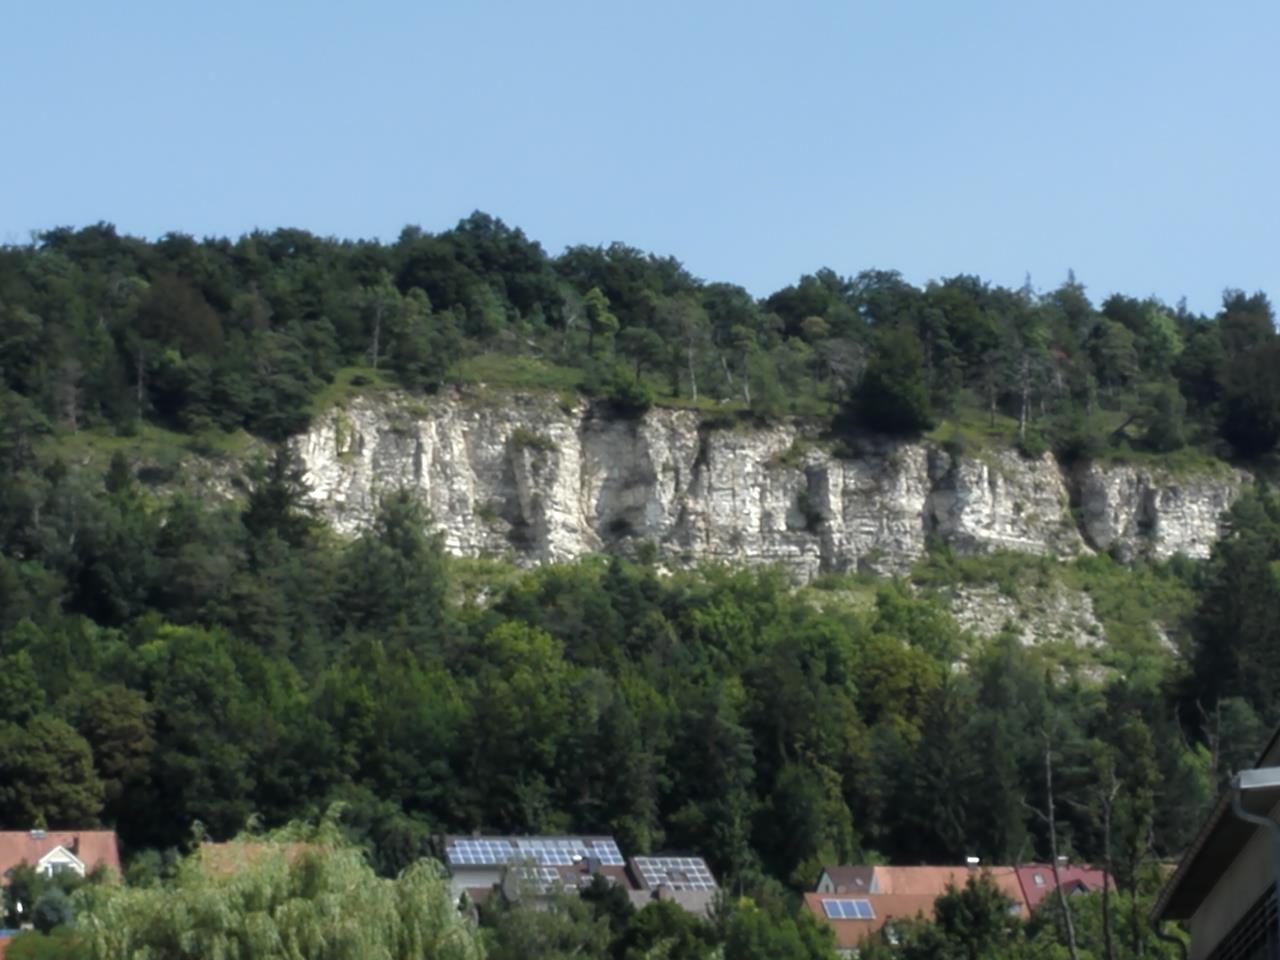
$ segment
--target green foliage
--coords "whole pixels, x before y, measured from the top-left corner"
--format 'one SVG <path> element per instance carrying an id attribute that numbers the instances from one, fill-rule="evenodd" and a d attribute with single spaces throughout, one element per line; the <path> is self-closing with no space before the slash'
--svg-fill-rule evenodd
<path id="1" fill-rule="evenodd" d="M 35 902 L 31 912 L 31 921 L 36 930 L 43 934 L 48 934 L 58 928 L 70 925 L 74 919 L 75 915 L 71 900 L 59 887 L 53 886 L 44 892 Z"/>
<path id="2" fill-rule="evenodd" d="M 635 419 L 644 415 L 653 406 L 654 398 L 652 390 L 639 376 L 635 375 L 624 365 L 619 363 L 609 368 L 611 372 L 598 383 L 588 381 L 588 390 L 602 398 L 611 414 L 624 419 Z"/>
<path id="3" fill-rule="evenodd" d="M 644 960 L 651 957 L 667 960 L 711 960 L 715 955 L 716 932 L 709 923 L 673 903 L 659 901 L 647 905 L 630 916 L 621 935 L 614 940 L 613 955 L 621 960 Z"/>
<path id="4" fill-rule="evenodd" d="M 735 904 L 726 922 L 723 955 L 726 960 L 827 960 L 836 956 L 830 930 L 819 926 L 806 912 L 795 917 L 779 916 L 745 899 Z"/>
<path id="5" fill-rule="evenodd" d="M 305 427 L 310 417 L 349 400 L 353 390 L 391 386 L 430 393 L 448 382 L 569 392 L 583 388 L 610 401 L 623 416 L 637 416 L 653 402 L 711 409 L 731 402 L 765 420 L 795 414 L 825 418 L 844 404 L 841 426 L 910 435 L 929 428 L 941 413 L 960 424 L 1013 418 L 1019 443 L 1034 457 L 1043 443 L 1082 455 L 1073 430 L 1053 427 L 1105 414 L 1139 415 L 1146 448 L 1169 451 L 1188 441 L 1211 451 L 1220 438 L 1245 457 L 1268 452 L 1280 434 L 1271 397 L 1274 331 L 1267 297 L 1229 290 L 1217 317 L 1198 317 L 1152 300 L 1113 295 L 1096 310 L 1074 276 L 1049 293 L 993 287 L 972 276 L 956 276 L 915 288 L 890 271 L 869 271 L 847 278 L 823 269 L 757 302 L 740 287 L 695 279 L 677 262 L 617 244 L 604 248 L 573 247 L 553 259 L 518 230 L 478 211 L 438 235 L 407 227 L 393 244 L 331 240 L 290 229 L 201 242 L 173 233 L 154 243 L 119 235 L 111 225 L 48 232 L 0 257 L 0 343 L 9 357 L 0 386 L 24 401 L 22 417 L 11 421 L 19 435 L 54 428 L 68 438 L 126 436 L 163 426 L 197 438 L 195 447 L 216 452 L 245 431 L 276 441 Z M 1091 456 L 1126 443 L 1123 435 L 1105 434 Z M 56 344 L 60 363 L 43 363 L 44 344 Z"/>
<path id="6" fill-rule="evenodd" d="M 48 935 L 32 931 L 22 933 L 6 944 L 5 960 L 80 960 L 84 955 L 84 945 L 81 938 L 76 932 L 69 930 L 56 930 Z"/>
<path id="7" fill-rule="evenodd" d="M 1239 696 L 1270 724 L 1280 719 L 1271 693 L 1280 679 L 1280 627 L 1273 613 L 1280 596 L 1280 498 L 1270 488 L 1243 496 L 1229 511 L 1227 535 L 1216 544 L 1192 628 L 1197 639 L 1194 693 L 1207 703 Z"/>
<path id="8" fill-rule="evenodd" d="M 67 827 L 94 823 L 102 808 L 104 788 L 93 767 L 93 757 L 88 744 L 66 722 L 43 712 L 21 727 L 11 725 L 0 726 L 0 815 L 6 822 L 23 824 L 44 823 L 54 827 Z"/>
<path id="9" fill-rule="evenodd" d="M 871 430 L 893 434 L 916 434 L 932 428 L 933 421 L 924 374 L 923 355 L 917 338 L 907 328 L 896 328 L 879 335 L 877 348 L 855 392 L 850 413 L 852 422 Z"/>
<path id="10" fill-rule="evenodd" d="M 605 918 L 597 916 L 589 903 L 573 896 L 565 896 L 556 900 L 546 909 L 520 905 L 502 906 L 488 912 L 484 919 L 486 927 L 484 941 L 488 960 L 560 960 L 571 957 L 607 957 L 610 943 L 610 926 Z"/>
<path id="11" fill-rule="evenodd" d="M 1257 456 L 1273 449 L 1280 436 L 1280 342 L 1270 341 L 1256 349 L 1241 355 L 1232 362 L 1227 373 L 1223 399 L 1222 434 L 1237 452 L 1246 457 Z"/>
<path id="12" fill-rule="evenodd" d="M 86 888 L 77 895 L 77 929 L 84 945 L 83 956 L 94 960 L 143 955 L 213 958 L 237 956 L 262 960 L 302 956 L 318 958 L 481 958 L 484 954 L 477 935 L 455 909 L 437 866 L 426 861 L 412 865 L 394 880 L 376 877 L 357 849 L 343 844 L 329 831 L 316 836 L 285 835 L 241 849 L 234 871 L 205 866 L 198 855 L 186 859 L 172 885 L 141 888 L 106 886 Z M 291 855 L 287 839 L 307 842 L 301 854 Z"/>

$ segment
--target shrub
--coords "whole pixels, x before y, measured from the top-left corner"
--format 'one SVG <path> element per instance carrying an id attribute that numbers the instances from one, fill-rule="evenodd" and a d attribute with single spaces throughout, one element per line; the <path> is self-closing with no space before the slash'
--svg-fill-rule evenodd
<path id="1" fill-rule="evenodd" d="M 70 899 L 62 889 L 56 886 L 50 888 L 37 899 L 32 911 L 32 922 L 35 928 L 42 933 L 47 934 L 57 928 L 70 925 L 74 918 L 74 912 Z"/>

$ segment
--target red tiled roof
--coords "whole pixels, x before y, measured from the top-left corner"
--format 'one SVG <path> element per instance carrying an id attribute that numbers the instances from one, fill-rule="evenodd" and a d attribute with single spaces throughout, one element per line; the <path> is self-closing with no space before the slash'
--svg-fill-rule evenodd
<path id="1" fill-rule="evenodd" d="M 117 874 L 121 871 L 115 831 L 48 831 L 41 834 L 28 831 L 0 831 L 0 883 L 4 883 L 3 874 L 24 862 L 32 866 L 57 847 L 64 848 L 85 864 L 86 870 L 90 873 L 100 865 Z"/>
<path id="2" fill-rule="evenodd" d="M 907 867 L 875 866 L 874 871 L 874 891 L 884 894 L 927 895 L 937 898 L 946 892 L 948 885 L 963 889 L 973 870 L 966 866 L 919 866 Z M 1027 902 L 1014 867 L 998 865 L 980 868 L 979 872 L 989 875 L 997 887 L 1019 907 L 1020 915 L 1025 919 L 1028 915 Z"/>
<path id="3" fill-rule="evenodd" d="M 1053 867 L 1048 864 L 1029 864 L 1017 868 L 1017 873 L 1028 908 L 1034 911 L 1041 901 L 1055 890 Z M 1059 866 L 1058 873 L 1067 892 L 1072 893 L 1082 888 L 1086 892 L 1101 890 L 1107 878 L 1103 870 L 1079 865 Z M 1035 882 L 1038 875 L 1041 883 Z"/>

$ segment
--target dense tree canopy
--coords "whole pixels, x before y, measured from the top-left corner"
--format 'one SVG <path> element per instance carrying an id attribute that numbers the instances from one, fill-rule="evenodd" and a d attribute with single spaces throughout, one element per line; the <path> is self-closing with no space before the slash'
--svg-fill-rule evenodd
<path id="1" fill-rule="evenodd" d="M 276 440 L 307 425 L 313 399 L 341 368 L 363 367 L 365 378 L 389 377 L 410 390 L 431 390 L 467 372 L 468 358 L 502 356 L 557 367 L 562 379 L 614 402 L 622 413 L 642 412 L 656 395 L 675 402 L 731 404 L 761 415 L 850 413 L 850 426 L 908 434 L 928 429 L 939 418 L 1012 417 L 1020 443 L 1049 444 L 1065 456 L 1112 447 L 1169 451 L 1187 444 L 1252 458 L 1271 451 L 1280 437 L 1279 354 L 1271 305 L 1264 294 L 1228 290 L 1216 317 L 1116 293 L 1096 308 L 1074 276 L 1048 293 L 1000 288 L 963 274 L 916 287 L 892 271 L 867 271 L 848 278 L 825 268 L 759 301 L 734 285 L 697 280 L 676 261 L 624 246 L 572 247 L 556 257 L 503 221 L 477 212 L 442 234 L 407 227 L 394 243 L 340 241 L 286 229 L 228 240 L 170 234 L 152 242 L 118 234 L 110 224 L 49 230 L 28 245 L 0 247 L 0 387 L 27 401 L 13 433 L 104 426 L 128 433 L 144 421 L 199 433 L 239 428 Z"/>

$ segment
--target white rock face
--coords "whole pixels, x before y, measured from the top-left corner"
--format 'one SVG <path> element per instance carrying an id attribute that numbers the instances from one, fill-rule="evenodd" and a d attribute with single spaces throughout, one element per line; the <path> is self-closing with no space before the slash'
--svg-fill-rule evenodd
<path id="1" fill-rule="evenodd" d="M 1088 542 L 1097 550 L 1108 551 L 1126 563 L 1144 555 L 1163 560 L 1180 553 L 1193 558 L 1207 558 L 1220 531 L 1221 517 L 1252 479 L 1245 471 L 1230 469 L 1186 475 L 1122 465 L 1105 467 L 1092 463 L 1077 473 L 1082 526 Z"/>
<path id="2" fill-rule="evenodd" d="M 1078 647 L 1094 647 L 1102 644 L 1105 632 L 1095 613 L 1092 601 L 1088 594 L 1069 590 L 1058 585 L 1025 591 L 1019 598 L 1011 598 L 992 585 L 969 586 L 963 585 L 954 588 L 949 609 L 958 624 L 978 636 L 993 637 L 1009 629 L 1022 645 L 1032 646 L 1054 641 Z"/>
<path id="3" fill-rule="evenodd" d="M 583 403 L 565 406 L 550 396 L 516 393 L 495 399 L 452 394 L 421 400 L 394 394 L 360 398 L 317 419 L 308 433 L 294 440 L 318 507 L 339 532 L 353 533 L 371 519 L 382 492 L 403 487 L 416 491 L 428 506 L 450 552 L 462 555 L 503 555 L 523 564 L 568 560 L 588 552 L 624 550 L 649 540 L 669 562 L 721 561 L 783 564 L 801 581 L 826 573 L 862 569 L 883 573 L 903 573 L 923 552 L 933 536 L 960 552 L 1011 550 L 1062 557 L 1114 546 L 1126 556 L 1206 555 L 1217 534 L 1218 515 L 1239 493 L 1245 474 L 1172 480 L 1124 468 L 1092 468 L 1068 478 L 1049 456 L 1030 462 L 1011 452 L 961 459 L 930 443 L 868 441 L 850 458 L 838 458 L 814 445 L 805 427 L 790 424 L 763 429 L 711 429 L 692 411 L 654 410 L 637 422 L 598 417 Z M 1072 517 L 1073 498 L 1081 503 L 1085 538 Z"/>

